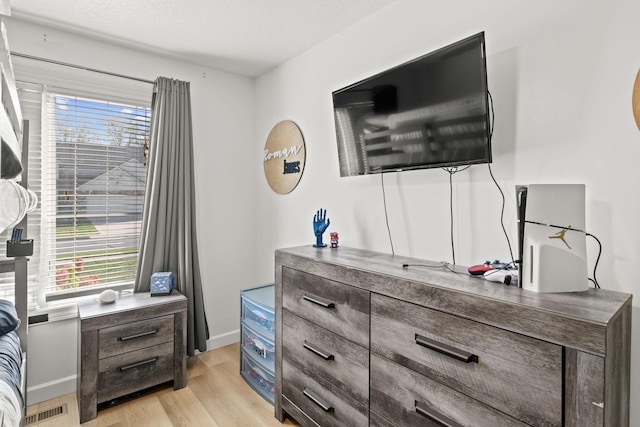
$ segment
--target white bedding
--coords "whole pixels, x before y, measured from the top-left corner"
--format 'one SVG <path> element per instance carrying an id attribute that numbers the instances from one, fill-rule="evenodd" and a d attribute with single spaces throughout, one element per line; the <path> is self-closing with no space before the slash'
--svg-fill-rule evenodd
<path id="1" fill-rule="evenodd" d="M 12 386 L 3 381 L 0 381 L 0 427 L 19 427 L 22 415 L 22 410 L 21 403 L 16 394 Z"/>

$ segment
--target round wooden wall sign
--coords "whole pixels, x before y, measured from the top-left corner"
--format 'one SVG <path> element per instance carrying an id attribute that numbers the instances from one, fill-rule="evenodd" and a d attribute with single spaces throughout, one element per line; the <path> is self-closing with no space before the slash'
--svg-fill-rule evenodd
<path id="1" fill-rule="evenodd" d="M 640 130 L 640 71 L 639 69 L 635 82 L 633 92 L 632 100 L 633 112 L 636 123 Z"/>
<path id="2" fill-rule="evenodd" d="M 286 120 L 278 123 L 274 126 L 269 134 L 265 144 L 264 153 L 264 171 L 267 182 L 274 192 L 281 194 L 288 194 L 297 186 L 302 176 L 304 169 L 306 157 L 305 145 L 303 136 L 297 125 L 293 121 Z"/>

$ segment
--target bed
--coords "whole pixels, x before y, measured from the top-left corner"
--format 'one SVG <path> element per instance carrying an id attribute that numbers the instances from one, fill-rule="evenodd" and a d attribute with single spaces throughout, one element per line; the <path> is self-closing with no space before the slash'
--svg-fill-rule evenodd
<path id="1" fill-rule="evenodd" d="M 0 260 L 0 273 L 14 272 L 16 285 L 15 303 L 0 298 L 0 427 L 19 426 L 24 424 L 26 409 L 26 365 L 27 329 L 28 325 L 26 280 L 27 258 L 21 257 L 20 258 Z"/>
<path id="2" fill-rule="evenodd" d="M 0 422 L 0 426 L 19 426 L 24 418 L 23 380 L 23 355 L 20 340 L 18 336 L 17 329 L 21 323 L 14 306 L 10 301 L 0 299 Z"/>
<path id="3" fill-rule="evenodd" d="M 26 373 L 28 316 L 27 307 L 27 270 L 28 258 L 21 256 L 10 257 L 0 256 L 0 274 L 13 274 L 15 286 L 15 301 L 0 299 L 0 427 L 12 427 L 24 425 L 26 408 Z M 15 186 L 18 182 L 26 189 L 28 174 L 26 155 L 29 135 L 28 122 L 24 122 L 12 67 L 6 29 L 4 21 L 5 17 L 11 15 L 10 0 L 0 0 L 0 81 L 0 96 L 3 108 L 0 108 L 0 180 Z M 4 230 L 14 226 L 23 228 L 26 236 L 26 212 L 20 211 L 21 218 L 10 217 L 5 213 L 10 212 L 7 207 L 15 206 L 11 197 L 0 197 L 0 214 L 0 235 L 5 236 Z M 10 239 L 0 239 L 0 244 L 4 245 L 4 240 Z"/>

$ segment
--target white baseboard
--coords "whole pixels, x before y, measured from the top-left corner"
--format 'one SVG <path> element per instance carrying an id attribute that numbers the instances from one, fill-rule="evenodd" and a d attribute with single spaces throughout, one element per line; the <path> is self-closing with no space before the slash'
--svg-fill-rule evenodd
<path id="1" fill-rule="evenodd" d="M 54 381 L 32 386 L 27 388 L 27 405 L 32 405 L 68 394 L 76 392 L 77 375 L 74 375 L 58 379 Z"/>
<path id="2" fill-rule="evenodd" d="M 240 341 L 240 329 L 222 334 L 217 335 L 209 338 L 207 342 L 207 350 L 212 350 L 236 343 Z"/>

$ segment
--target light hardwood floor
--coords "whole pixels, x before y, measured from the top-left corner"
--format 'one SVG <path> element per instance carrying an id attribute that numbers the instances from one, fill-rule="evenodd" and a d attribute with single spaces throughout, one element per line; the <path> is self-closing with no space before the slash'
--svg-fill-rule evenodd
<path id="1" fill-rule="evenodd" d="M 282 425 L 273 416 L 273 407 L 248 386 L 239 373 L 239 343 L 221 348 L 206 352 L 188 359 L 188 379 L 186 388 L 174 391 L 171 385 L 159 387 L 139 397 L 99 410 L 97 418 L 81 425 L 89 427 L 105 426 L 122 427 L 161 427 L 165 426 L 206 427 L 251 427 L 293 425 L 299 425 L 288 418 Z M 59 415 L 28 426 L 55 427 L 80 426 L 75 393 L 27 407 L 27 416 L 67 403 L 68 414 Z"/>

